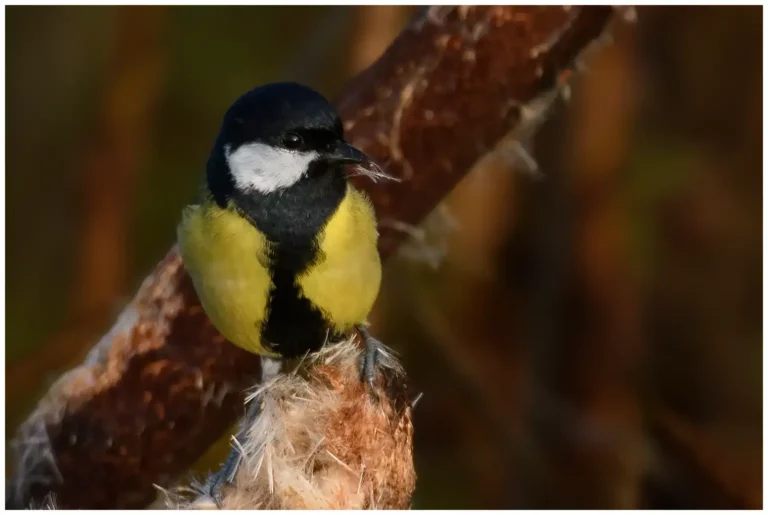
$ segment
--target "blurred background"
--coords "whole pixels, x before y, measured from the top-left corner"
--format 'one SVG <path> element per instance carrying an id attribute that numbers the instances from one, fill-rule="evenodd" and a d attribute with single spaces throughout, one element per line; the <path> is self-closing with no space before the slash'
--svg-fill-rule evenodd
<path id="1" fill-rule="evenodd" d="M 415 413 L 416 508 L 758 507 L 762 506 L 762 13 L 760 7 L 638 7 L 637 22 L 614 30 L 615 43 L 585 60 L 567 101 L 561 100 L 531 146 L 537 166 L 520 166 L 497 154 L 484 158 L 425 223 L 426 241 L 408 245 L 388 263 L 374 319 L 380 338 L 400 352 L 414 388 L 425 394 Z M 223 113 L 237 96 L 259 83 L 298 79 L 333 97 L 346 80 L 375 60 L 416 11 L 409 7 L 6 7 L 6 439 L 57 376 L 83 358 L 173 242 L 181 208 L 194 194 Z"/>

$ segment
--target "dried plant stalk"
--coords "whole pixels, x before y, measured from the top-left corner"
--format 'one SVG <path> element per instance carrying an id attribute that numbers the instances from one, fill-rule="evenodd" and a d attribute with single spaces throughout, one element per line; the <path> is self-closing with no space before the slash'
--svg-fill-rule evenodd
<path id="1" fill-rule="evenodd" d="M 409 507 L 416 477 L 412 457 L 411 407 L 407 398 L 403 371 L 392 357 L 384 361 L 373 396 L 360 380 L 359 370 L 360 348 L 352 339 L 329 346 L 301 364 L 298 371 L 282 375 L 260 389 L 254 402 L 260 402 L 261 413 L 247 430 L 246 439 L 236 444 L 242 450 L 244 458 L 234 482 L 222 491 L 222 509 L 405 509 Z M 169 508 L 216 508 L 214 501 L 203 494 L 187 504 L 171 494 L 168 498 Z"/>

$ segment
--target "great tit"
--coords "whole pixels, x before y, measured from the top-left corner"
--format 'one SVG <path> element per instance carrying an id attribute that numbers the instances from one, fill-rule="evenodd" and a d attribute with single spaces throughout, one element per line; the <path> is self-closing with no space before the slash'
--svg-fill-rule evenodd
<path id="1" fill-rule="evenodd" d="M 374 212 L 367 197 L 348 183 L 344 168 L 349 164 L 365 166 L 372 160 L 344 140 L 342 121 L 322 94 L 296 83 L 275 83 L 256 88 L 241 96 L 227 111 L 207 164 L 206 186 L 201 203 L 186 207 L 178 231 L 179 250 L 206 313 L 218 330 L 235 345 L 254 353 L 274 357 L 293 358 L 319 349 L 325 341 L 364 323 L 378 294 L 381 277 Z"/>
<path id="2" fill-rule="evenodd" d="M 375 214 L 366 195 L 352 187 L 345 172 L 345 165 L 355 165 L 363 171 L 376 168 L 369 157 L 345 141 L 340 116 L 320 93 L 297 83 L 273 83 L 253 89 L 236 100 L 226 113 L 208 161 L 201 202 L 185 207 L 178 231 L 178 242 L 183 261 L 204 309 L 214 326 L 231 342 L 248 351 L 273 358 L 294 358 L 319 349 L 328 340 L 358 328 L 366 341 L 363 368 L 365 378 L 372 382 L 379 344 L 363 326 L 377 296 L 381 278 Z"/>

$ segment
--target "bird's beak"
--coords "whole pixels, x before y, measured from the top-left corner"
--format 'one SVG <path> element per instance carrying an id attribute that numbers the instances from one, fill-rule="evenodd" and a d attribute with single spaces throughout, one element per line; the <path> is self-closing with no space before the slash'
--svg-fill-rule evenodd
<path id="1" fill-rule="evenodd" d="M 371 160 L 365 154 L 345 141 L 339 141 L 333 149 L 323 157 L 327 160 L 334 163 L 345 164 L 361 164 L 369 162 Z"/>

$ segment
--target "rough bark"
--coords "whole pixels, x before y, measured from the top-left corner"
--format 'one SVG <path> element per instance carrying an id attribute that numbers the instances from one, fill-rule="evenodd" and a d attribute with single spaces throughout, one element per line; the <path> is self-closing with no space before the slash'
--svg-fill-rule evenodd
<path id="1" fill-rule="evenodd" d="M 154 484 L 164 484 L 187 469 L 243 412 L 243 389 L 252 385 L 259 374 L 259 359 L 227 343 L 209 323 L 174 248 L 147 279 L 110 332 L 102 338 L 84 363 L 59 379 L 20 429 L 15 448 L 15 472 L 8 486 L 8 506 L 25 506 L 53 491 L 60 508 L 139 508 L 155 498 Z M 372 197 L 380 222 L 380 250 L 384 257 L 390 255 L 404 236 L 397 223 L 418 224 L 453 187 L 477 159 L 493 147 L 505 134 L 529 122 L 537 101 L 556 87 L 579 53 L 600 36 L 612 11 L 607 7 L 432 7 L 419 14 L 378 61 L 351 82 L 336 101 L 350 140 L 401 180 L 374 184 L 357 177 L 354 181 Z"/>

